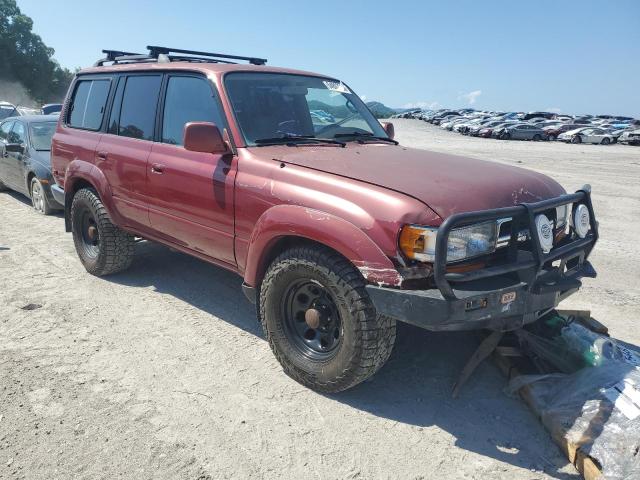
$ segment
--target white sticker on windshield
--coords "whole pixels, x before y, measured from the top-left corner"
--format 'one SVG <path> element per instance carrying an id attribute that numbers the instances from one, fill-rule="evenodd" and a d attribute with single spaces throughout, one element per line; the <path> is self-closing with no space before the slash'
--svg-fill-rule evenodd
<path id="1" fill-rule="evenodd" d="M 344 93 L 352 93 L 346 85 L 345 85 L 340 81 L 330 81 L 326 80 L 328 81 L 323 81 L 324 85 L 330 90 L 335 92 Z"/>

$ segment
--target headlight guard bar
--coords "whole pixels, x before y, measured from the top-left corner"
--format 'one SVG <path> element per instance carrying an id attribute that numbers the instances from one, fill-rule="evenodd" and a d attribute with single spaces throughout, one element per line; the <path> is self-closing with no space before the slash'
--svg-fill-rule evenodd
<path id="1" fill-rule="evenodd" d="M 434 272 L 434 281 L 445 299 L 457 299 L 451 283 L 467 282 L 517 272 L 532 272 L 526 280 L 530 292 L 542 281 L 549 278 L 549 271 L 543 271 L 545 266 L 556 260 L 560 259 L 563 263 L 575 257 L 580 256 L 580 263 L 587 259 L 598 238 L 598 227 L 595 217 L 591 200 L 591 187 L 586 185 L 572 194 L 568 194 L 534 203 L 524 203 L 510 207 L 456 214 L 447 218 L 438 229 L 435 251 Z M 507 217 L 512 217 L 511 234 L 509 241 L 506 262 L 501 264 L 463 273 L 447 273 L 447 263 L 448 241 L 451 229 L 485 221 L 502 219 Z M 577 238 L 554 247 L 546 255 L 542 250 L 535 222 L 536 215 L 545 211 L 565 205 L 576 205 L 581 203 L 587 206 L 590 216 L 590 229 L 585 238 Z M 532 255 L 525 259 L 521 259 L 519 253 L 518 237 L 521 229 L 529 227 Z"/>

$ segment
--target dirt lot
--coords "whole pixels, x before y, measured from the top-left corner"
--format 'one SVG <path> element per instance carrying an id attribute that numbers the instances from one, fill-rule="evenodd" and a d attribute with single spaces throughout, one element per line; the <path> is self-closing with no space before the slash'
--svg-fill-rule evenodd
<path id="1" fill-rule="evenodd" d="M 347 393 L 327 397 L 305 389 L 286 377 L 273 357 L 257 325 L 253 308 L 242 296 L 239 277 L 155 244 L 140 243 L 135 263 L 129 272 L 100 280 L 85 273 L 77 259 L 70 235 L 64 233 L 62 217 L 40 217 L 20 196 L 0 193 L 0 478 L 189 478 L 306 478 L 509 479 L 574 478 L 576 474 L 523 404 L 501 393 L 505 383 L 493 365 L 484 365 L 456 401 L 450 399 L 451 384 L 476 343 L 469 334 L 434 334 L 401 326 L 397 346 L 388 365 L 374 379 Z M 640 148 L 621 146 L 604 147 L 469 139 L 417 121 L 399 120 L 395 125 L 402 144 L 518 164 L 555 176 L 570 190 L 591 182 L 603 237 L 592 260 L 601 274 L 565 305 L 590 309 L 621 339 L 640 345 L 640 331 L 633 326 L 640 313 L 640 249 L 636 246 L 640 233 Z"/>

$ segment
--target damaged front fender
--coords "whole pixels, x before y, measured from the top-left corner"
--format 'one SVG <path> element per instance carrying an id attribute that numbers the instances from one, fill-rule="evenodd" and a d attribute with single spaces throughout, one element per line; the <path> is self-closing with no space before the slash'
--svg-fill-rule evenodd
<path id="1" fill-rule="evenodd" d="M 398 287 L 402 282 L 402 277 L 392 262 L 365 232 L 346 220 L 325 212 L 296 205 L 277 205 L 264 212 L 257 222 L 250 239 L 244 274 L 244 281 L 247 286 L 256 287 L 267 269 L 267 259 L 272 258 L 269 252 L 285 237 L 298 237 L 320 243 L 340 253 L 360 271 L 367 282 L 381 286 Z"/>

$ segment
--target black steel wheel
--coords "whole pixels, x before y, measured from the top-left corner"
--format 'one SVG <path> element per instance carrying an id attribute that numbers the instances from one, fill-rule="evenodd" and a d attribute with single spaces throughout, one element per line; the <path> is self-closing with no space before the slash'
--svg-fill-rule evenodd
<path id="1" fill-rule="evenodd" d="M 363 381 L 382 367 L 389 357 L 395 342 L 395 320 L 377 314 L 365 288 L 365 282 L 359 271 L 346 259 L 330 249 L 314 244 L 307 244 L 283 252 L 270 265 L 260 286 L 259 303 L 259 315 L 265 335 L 274 354 L 287 374 L 300 383 L 315 390 L 328 393 L 346 390 Z"/>
<path id="2" fill-rule="evenodd" d="M 116 226 L 111 221 L 105 208 L 96 192 L 91 189 L 81 189 L 74 195 L 71 208 L 71 218 L 73 237 L 77 253 L 86 270 L 90 273 L 99 276 L 111 274 L 127 269 L 132 263 L 135 251 L 134 237 Z"/>
<path id="3" fill-rule="evenodd" d="M 299 349 L 302 354 L 311 358 L 322 359 L 329 358 L 339 345 L 342 335 L 342 328 L 339 311 L 331 294 L 323 285 L 314 280 L 302 280 L 291 285 L 287 288 L 283 298 L 281 314 L 285 324 L 285 331 L 291 342 Z"/>

